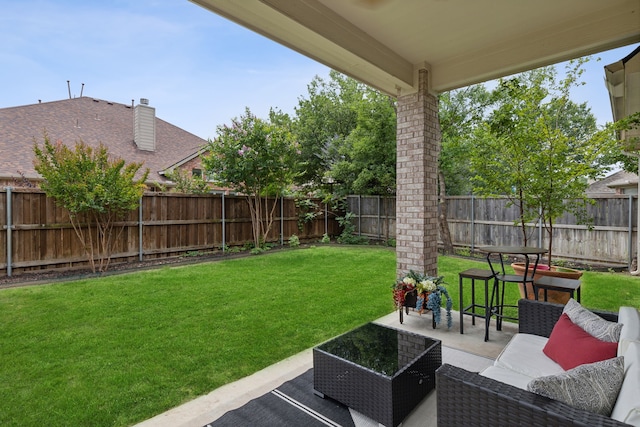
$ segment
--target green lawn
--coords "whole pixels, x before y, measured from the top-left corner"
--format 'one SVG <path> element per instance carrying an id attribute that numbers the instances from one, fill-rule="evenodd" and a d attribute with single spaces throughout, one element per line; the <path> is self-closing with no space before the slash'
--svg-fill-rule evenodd
<path id="1" fill-rule="evenodd" d="M 392 311 L 391 286 L 395 278 L 395 253 L 391 248 L 318 246 L 311 248 L 270 253 L 238 259 L 159 269 L 58 284 L 0 290 L 0 426 L 127 426 L 148 418 L 315 345 L 327 339 Z M 640 279 L 621 274 L 587 272 L 584 276 L 583 302 L 588 306 L 614 310 L 621 304 L 640 306 L 640 293 L 636 291 Z M 457 309 L 457 272 L 472 267 L 486 268 L 486 262 L 441 256 L 438 269 L 449 284 L 450 293 Z M 517 299 L 517 289 L 513 294 L 506 297 Z"/>

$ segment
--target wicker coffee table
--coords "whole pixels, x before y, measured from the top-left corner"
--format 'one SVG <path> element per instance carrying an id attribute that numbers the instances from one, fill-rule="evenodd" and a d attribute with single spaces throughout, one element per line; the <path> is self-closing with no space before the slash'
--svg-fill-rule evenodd
<path id="1" fill-rule="evenodd" d="M 396 427 L 435 386 L 435 370 L 441 366 L 441 341 L 424 336 L 372 323 L 369 323 L 337 337 L 318 346 L 313 349 L 314 380 L 314 392 L 323 397 L 327 396 L 363 414 L 385 426 Z"/>

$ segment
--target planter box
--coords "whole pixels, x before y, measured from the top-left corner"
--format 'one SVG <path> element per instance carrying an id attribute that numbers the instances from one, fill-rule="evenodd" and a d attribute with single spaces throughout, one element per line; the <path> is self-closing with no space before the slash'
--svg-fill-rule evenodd
<path id="1" fill-rule="evenodd" d="M 551 269 L 544 269 L 545 266 L 538 265 L 534 279 L 534 280 L 544 276 L 555 277 L 578 280 L 583 275 L 582 271 L 568 268 L 551 266 Z M 548 302 L 563 304 L 567 303 L 570 297 L 567 292 L 562 292 L 550 290 L 548 292 Z M 511 266 L 517 275 L 524 275 L 524 263 L 512 263 Z M 527 299 L 535 299 L 532 285 L 527 282 Z M 521 282 L 519 285 L 520 294 L 521 298 L 525 298 L 524 287 Z M 539 290 L 538 295 L 538 299 L 542 301 L 544 297 L 543 291 Z"/>

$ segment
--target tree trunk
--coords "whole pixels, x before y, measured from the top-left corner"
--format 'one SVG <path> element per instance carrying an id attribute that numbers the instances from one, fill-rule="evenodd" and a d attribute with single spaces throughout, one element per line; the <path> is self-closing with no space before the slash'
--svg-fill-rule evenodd
<path id="1" fill-rule="evenodd" d="M 523 238 L 523 246 L 528 246 L 528 238 L 526 229 L 526 225 L 524 209 L 524 197 L 522 189 L 520 187 L 519 191 L 518 204 L 520 219 L 520 225 Z"/>
<path id="2" fill-rule="evenodd" d="M 553 236 L 554 232 L 553 228 L 553 224 L 551 221 L 548 228 L 548 233 L 549 241 L 548 245 L 547 262 L 548 266 L 551 267 L 552 263 L 552 256 Z"/>
<path id="3" fill-rule="evenodd" d="M 445 254 L 453 254 L 453 246 L 447 220 L 447 211 L 446 190 L 443 171 L 438 171 L 439 185 L 439 203 L 440 211 L 438 220 L 441 238 L 443 243 Z"/>

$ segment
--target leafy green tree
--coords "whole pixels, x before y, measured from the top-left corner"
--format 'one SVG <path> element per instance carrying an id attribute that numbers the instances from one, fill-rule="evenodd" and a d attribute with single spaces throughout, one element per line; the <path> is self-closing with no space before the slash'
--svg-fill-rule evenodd
<path id="1" fill-rule="evenodd" d="M 446 196 L 468 194 L 472 191 L 471 179 L 472 175 L 468 153 L 471 149 L 473 131 L 481 124 L 490 102 L 490 94 L 483 85 L 473 85 L 465 88 L 444 93 L 439 96 L 439 118 L 441 133 L 441 149 L 438 161 L 439 205 L 438 223 L 445 253 L 453 253 L 453 245 L 447 220 L 448 206 Z"/>
<path id="2" fill-rule="evenodd" d="M 294 124 L 294 132 L 300 145 L 301 155 L 301 162 L 298 168 L 297 184 L 310 185 L 317 188 L 325 185 L 328 180 L 328 172 L 339 158 L 339 150 L 347 137 L 356 126 L 357 114 L 355 107 L 356 103 L 361 99 L 366 86 L 336 71 L 331 70 L 328 81 L 316 76 L 307 87 L 309 96 L 300 99 L 295 111 L 296 117 Z"/>
<path id="3" fill-rule="evenodd" d="M 175 191 L 178 192 L 192 194 L 205 194 L 209 192 L 210 188 L 208 182 L 199 176 L 191 176 L 187 170 L 177 168 L 167 175 L 168 178 L 175 183 Z"/>
<path id="4" fill-rule="evenodd" d="M 353 106 L 357 114 L 356 126 L 347 137 L 344 144 L 339 151 L 341 155 L 330 172 L 335 181 L 341 183 L 350 193 L 370 195 L 395 195 L 396 183 L 396 103 L 392 98 L 372 89 L 365 89 L 363 98 Z"/>
<path id="5" fill-rule="evenodd" d="M 300 166 L 298 184 L 327 189 L 329 182 L 333 193 L 344 194 L 357 192 L 363 194 L 386 194 L 395 190 L 395 103 L 393 99 L 333 70 L 328 81 L 316 77 L 308 87 L 309 93 L 308 98 L 301 98 L 296 110 L 295 131 L 297 139 L 300 143 L 303 161 Z"/>
<path id="6" fill-rule="evenodd" d="M 473 145 L 473 135 L 475 131 L 487 117 L 492 102 L 490 91 L 480 84 L 440 94 L 438 111 L 441 133 L 441 142 L 442 146 L 439 159 L 439 168 L 444 179 L 446 190 L 446 195 L 466 195 L 471 194 L 473 190 L 471 180 L 472 176 L 471 163 L 468 154 Z"/>
<path id="7" fill-rule="evenodd" d="M 109 265 L 114 245 L 121 236 L 124 226 L 117 227 L 117 223 L 126 217 L 128 213 L 138 207 L 140 198 L 144 191 L 148 170 L 138 179 L 134 178 L 143 165 L 139 163 L 125 164 L 124 160 L 110 156 L 106 147 L 101 144 L 95 149 L 79 141 L 72 150 L 61 142 L 51 143 L 49 138 L 45 133 L 43 146 L 34 145 L 35 158 L 34 163 L 36 171 L 43 177 L 42 189 L 60 205 L 68 210 L 73 228 L 88 257 L 93 271 L 106 271 Z"/>
<path id="8" fill-rule="evenodd" d="M 202 157 L 203 165 L 216 182 L 223 186 L 232 188 L 246 197 L 251 213 L 255 248 L 261 248 L 267 237 L 273 223 L 274 215 L 279 199 L 287 188 L 293 183 L 295 176 L 295 168 L 299 160 L 299 149 L 292 136 L 290 118 L 283 113 L 272 110 L 268 121 L 255 117 L 247 107 L 242 117 L 232 119 L 231 125 L 218 126 L 216 139 L 209 141 L 208 151 L 211 155 Z"/>
<path id="9" fill-rule="evenodd" d="M 615 122 L 610 124 L 606 130 L 610 131 L 616 138 L 620 138 L 617 149 L 606 155 L 602 162 L 610 164 L 618 164 L 625 171 L 638 174 L 639 166 L 639 158 L 638 151 L 640 151 L 640 112 L 637 112 Z"/>
<path id="10" fill-rule="evenodd" d="M 554 222 L 565 212 L 570 212 L 585 221 L 586 204 L 590 202 L 585 192 L 589 179 L 595 179 L 610 170 L 604 161 L 605 155 L 615 150 L 615 141 L 610 132 L 597 129 L 595 118 L 586 105 L 572 102 L 569 96 L 572 88 L 581 84 L 580 77 L 583 72 L 582 66 L 589 58 L 583 58 L 569 63 L 563 79 L 559 79 L 555 67 L 547 67 L 523 73 L 514 77 L 500 80 L 498 87 L 493 92 L 495 106 L 487 123 L 475 132 L 474 148 L 471 158 L 474 171 L 474 190 L 485 196 L 506 195 L 519 209 L 518 224 L 521 228 L 525 246 L 527 242 L 526 224 L 539 218 L 548 234 L 548 260 L 551 265 Z"/>

